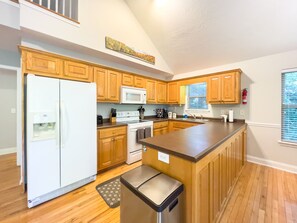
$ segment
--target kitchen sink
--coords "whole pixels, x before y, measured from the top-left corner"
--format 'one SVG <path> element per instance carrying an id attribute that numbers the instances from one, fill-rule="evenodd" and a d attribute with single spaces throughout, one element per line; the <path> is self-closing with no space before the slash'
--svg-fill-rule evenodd
<path id="1" fill-rule="evenodd" d="M 190 121 L 194 122 L 198 122 L 202 123 L 210 121 L 208 119 L 204 119 L 196 118 L 198 119 L 190 118 L 176 118 L 176 120 Z"/>

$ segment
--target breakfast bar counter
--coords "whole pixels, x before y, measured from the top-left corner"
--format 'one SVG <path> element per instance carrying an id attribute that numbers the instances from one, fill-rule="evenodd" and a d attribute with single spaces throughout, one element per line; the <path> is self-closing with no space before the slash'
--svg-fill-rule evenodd
<path id="1" fill-rule="evenodd" d="M 215 121 L 209 121 L 204 124 L 173 132 L 142 140 L 141 143 L 144 146 L 142 163 L 152 167 L 180 181 L 184 184 L 184 201 L 182 211 L 183 218 L 185 223 L 197 223 L 214 222 L 218 221 L 232 193 L 233 188 L 236 182 L 246 161 L 246 126 L 245 122 L 226 123 Z"/>

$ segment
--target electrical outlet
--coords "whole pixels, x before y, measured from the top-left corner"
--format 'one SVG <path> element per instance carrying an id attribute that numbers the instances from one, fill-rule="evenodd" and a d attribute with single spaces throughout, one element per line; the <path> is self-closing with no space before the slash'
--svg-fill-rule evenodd
<path id="1" fill-rule="evenodd" d="M 240 110 L 240 116 L 244 116 L 245 115 L 245 111 L 244 110 Z"/>
<path id="2" fill-rule="evenodd" d="M 221 111 L 221 115 L 224 115 L 225 114 L 225 110 L 222 109 Z"/>
<path id="3" fill-rule="evenodd" d="M 165 153 L 159 152 L 158 153 L 158 160 L 159 160 L 165 163 L 169 164 L 169 155 Z"/>

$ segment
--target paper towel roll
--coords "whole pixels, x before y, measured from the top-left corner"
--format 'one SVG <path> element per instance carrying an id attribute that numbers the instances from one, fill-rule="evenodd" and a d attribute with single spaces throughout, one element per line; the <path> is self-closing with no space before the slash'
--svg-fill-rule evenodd
<path id="1" fill-rule="evenodd" d="M 234 121 L 233 116 L 234 115 L 233 110 L 229 110 L 229 122 L 233 122 Z"/>

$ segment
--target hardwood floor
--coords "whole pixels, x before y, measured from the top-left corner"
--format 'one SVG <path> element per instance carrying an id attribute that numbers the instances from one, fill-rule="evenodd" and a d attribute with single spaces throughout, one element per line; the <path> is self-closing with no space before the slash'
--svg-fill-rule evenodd
<path id="1" fill-rule="evenodd" d="M 107 206 L 94 187 L 98 184 L 123 173 L 140 165 L 141 161 L 132 165 L 124 165 L 104 173 L 99 174 L 96 181 L 60 197 L 31 209 L 27 209 L 26 199 L 26 195 L 22 193 L 22 188 L 18 186 L 19 178 L 19 169 L 16 165 L 16 159 L 15 154 L 0 156 L 0 222 L 16 222 L 20 223 L 27 222 L 87 222 L 110 223 L 119 223 L 119 208 L 111 209 Z M 239 179 L 222 217 L 221 222 L 235 223 L 242 222 L 297 222 L 297 175 L 255 164 L 247 163 Z"/>

